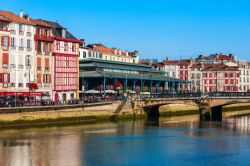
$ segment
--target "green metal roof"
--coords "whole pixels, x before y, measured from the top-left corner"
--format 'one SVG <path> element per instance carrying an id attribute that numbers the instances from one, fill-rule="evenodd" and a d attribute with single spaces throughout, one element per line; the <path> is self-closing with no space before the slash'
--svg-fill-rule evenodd
<path id="1" fill-rule="evenodd" d="M 153 67 L 149 65 L 141 64 L 130 63 L 115 61 L 111 61 L 100 59 L 83 59 L 85 60 L 80 60 L 79 62 L 81 65 L 81 62 L 97 62 L 101 63 L 114 64 L 122 65 L 133 66 L 142 67 L 149 68 L 153 68 Z"/>
<path id="2" fill-rule="evenodd" d="M 158 75 L 142 74 L 132 74 L 117 72 L 111 72 L 97 71 L 93 71 L 91 72 L 80 72 L 80 78 L 105 78 L 103 77 L 109 78 L 113 78 L 128 79 L 145 80 L 158 81 L 162 81 L 179 82 L 189 82 L 191 81 L 177 79 L 168 77 L 162 75 Z"/>

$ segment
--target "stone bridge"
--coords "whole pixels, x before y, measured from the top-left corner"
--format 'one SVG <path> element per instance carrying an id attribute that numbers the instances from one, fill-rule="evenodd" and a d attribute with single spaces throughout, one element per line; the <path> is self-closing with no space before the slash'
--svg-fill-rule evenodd
<path id="1" fill-rule="evenodd" d="M 153 118 L 158 117 L 160 116 L 159 111 L 159 107 L 164 105 L 173 104 L 184 104 L 189 105 L 196 106 L 199 108 L 201 120 L 213 120 L 217 121 L 218 120 L 222 120 L 222 107 L 228 105 L 240 103 L 250 103 L 250 96 L 240 97 L 236 96 L 224 97 L 212 97 L 206 96 L 208 97 L 187 97 L 167 98 L 146 98 L 134 101 L 135 107 L 133 108 L 138 109 L 143 109 L 147 114 L 149 118 Z"/>

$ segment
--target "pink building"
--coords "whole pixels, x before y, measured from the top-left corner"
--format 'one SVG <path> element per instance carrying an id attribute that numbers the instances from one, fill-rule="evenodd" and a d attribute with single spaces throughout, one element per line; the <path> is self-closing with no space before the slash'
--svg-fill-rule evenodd
<path id="1" fill-rule="evenodd" d="M 204 92 L 238 92 L 239 88 L 239 78 L 240 74 L 239 69 L 237 66 L 228 66 L 224 64 L 205 64 L 203 68 L 202 67 L 203 83 L 203 87 L 202 87 Z"/>

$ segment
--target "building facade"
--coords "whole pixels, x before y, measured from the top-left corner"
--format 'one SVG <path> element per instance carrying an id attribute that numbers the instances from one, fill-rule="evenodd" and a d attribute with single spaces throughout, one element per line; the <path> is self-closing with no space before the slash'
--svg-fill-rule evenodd
<path id="1" fill-rule="evenodd" d="M 9 20 L 10 20 L 8 30 L 10 33 L 9 47 L 9 51 L 8 58 L 6 54 L 5 60 L 5 64 L 8 60 L 8 65 L 6 64 L 4 66 L 9 69 L 10 76 L 9 81 L 9 85 L 8 92 L 18 92 L 22 95 L 22 92 L 29 92 L 29 84 L 35 82 L 35 66 L 33 62 L 35 58 L 35 51 L 34 38 L 35 28 L 33 23 L 29 20 L 29 16 L 23 14 L 23 11 L 20 11 L 20 16 L 10 12 L 0 10 L 0 16 Z"/>
<path id="2" fill-rule="evenodd" d="M 242 92 L 249 92 L 250 90 L 250 63 L 248 62 L 243 61 L 239 61 L 238 63 L 240 72 L 239 87 L 239 91 Z"/>
<path id="3" fill-rule="evenodd" d="M 90 58 L 97 59 L 101 59 L 109 61 L 113 61 L 129 63 L 138 63 L 139 61 L 139 52 L 137 51 L 132 52 L 124 51 L 121 50 L 116 48 L 109 48 L 101 44 L 91 44 L 89 45 L 80 47 L 80 59 L 86 59 Z"/>
<path id="4" fill-rule="evenodd" d="M 52 78 L 47 78 L 50 80 L 48 81 L 53 83 L 53 100 L 57 102 L 58 101 L 66 102 L 71 99 L 78 98 L 79 78 L 79 44 L 83 42 L 79 40 L 70 33 L 67 29 L 58 24 L 59 23 L 43 20 L 42 21 L 48 24 L 53 27 L 52 29 L 53 39 L 52 60 L 53 65 L 52 70 L 53 75 Z"/>

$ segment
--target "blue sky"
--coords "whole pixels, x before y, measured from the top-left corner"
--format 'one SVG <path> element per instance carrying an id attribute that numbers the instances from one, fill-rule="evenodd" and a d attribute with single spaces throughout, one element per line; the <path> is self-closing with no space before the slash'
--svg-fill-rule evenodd
<path id="1" fill-rule="evenodd" d="M 87 43 L 102 43 L 110 47 L 115 47 L 131 51 L 136 50 L 140 51 L 142 58 L 157 58 L 161 60 L 167 57 L 171 59 L 194 57 L 200 54 L 223 53 L 234 53 L 239 59 L 250 60 L 250 0 L 153 0 L 89 0 L 0 0 L 0 5 L 2 10 L 9 10 L 18 13 L 21 8 L 25 13 L 29 13 L 32 18 L 41 18 L 59 22 L 70 30 L 73 34 L 79 38 L 84 38 Z"/>

